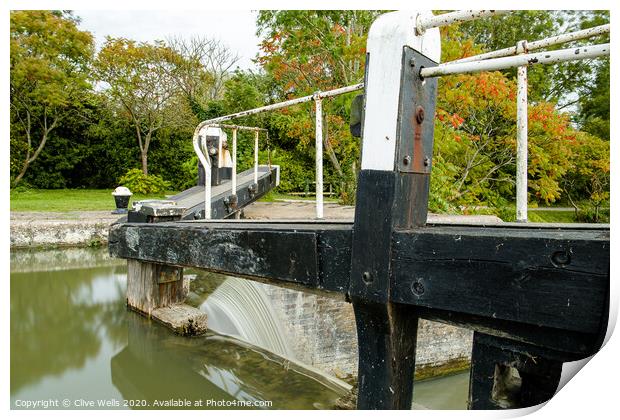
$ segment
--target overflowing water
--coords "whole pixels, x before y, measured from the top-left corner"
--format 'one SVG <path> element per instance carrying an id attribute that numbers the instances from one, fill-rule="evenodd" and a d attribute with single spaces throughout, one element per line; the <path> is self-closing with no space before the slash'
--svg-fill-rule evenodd
<path id="1" fill-rule="evenodd" d="M 234 278 L 204 273 L 195 273 L 188 302 L 206 311 L 211 332 L 205 336 L 194 338 L 178 337 L 165 328 L 125 309 L 126 265 L 124 261 L 109 258 L 105 249 L 98 250 L 81 249 L 59 251 L 11 252 L 11 369 L 10 398 L 12 408 L 24 408 L 31 404 L 50 404 L 49 408 L 152 408 L 157 404 L 178 408 L 178 404 L 189 403 L 189 408 L 240 408 L 238 401 L 261 408 L 307 409 L 330 408 L 346 391 L 342 383 L 298 362 L 282 331 L 281 321 L 274 313 L 265 294 L 264 285 Z M 417 403 L 430 408 L 465 408 L 467 374 L 416 384 L 414 396 Z"/>
<path id="2" fill-rule="evenodd" d="M 282 327 L 271 306 L 262 284 L 226 276 L 224 281 L 199 305 L 200 309 L 207 313 L 208 317 L 209 328 L 217 332 L 237 337 L 246 342 L 254 344 L 281 356 L 295 360 L 296 356 L 288 344 L 282 332 Z"/>

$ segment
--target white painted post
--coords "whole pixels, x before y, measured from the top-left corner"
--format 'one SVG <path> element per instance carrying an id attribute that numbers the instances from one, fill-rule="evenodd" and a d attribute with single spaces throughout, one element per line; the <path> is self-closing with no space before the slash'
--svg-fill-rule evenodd
<path id="1" fill-rule="evenodd" d="M 316 94 L 314 99 L 316 104 L 315 117 L 315 144 L 316 154 L 315 158 L 316 182 L 316 215 L 317 219 L 323 219 L 323 151 L 322 128 L 322 100 L 319 94 Z"/>
<path id="2" fill-rule="evenodd" d="M 219 137 L 218 135 L 218 168 L 221 168 L 223 163 L 223 158 L 222 135 L 220 135 L 224 132 L 222 130 Z"/>
<path id="3" fill-rule="evenodd" d="M 205 137 L 200 135 L 195 137 L 194 145 L 194 149 L 198 156 L 200 161 L 203 166 L 205 173 L 205 177 L 204 200 L 205 206 L 204 219 L 211 219 L 211 160 L 208 154 L 204 152 L 204 149 L 201 150 L 200 146 L 204 141 Z"/>
<path id="4" fill-rule="evenodd" d="M 254 184 L 258 185 L 258 150 L 259 138 L 259 134 L 258 130 L 255 131 L 254 146 Z"/>
<path id="5" fill-rule="evenodd" d="M 236 128 L 231 132 L 233 133 L 232 140 L 233 144 L 232 145 L 232 177 L 231 182 L 232 186 L 232 190 L 231 194 L 236 195 L 236 181 L 237 169 L 236 164 L 237 158 L 236 160 L 237 142 L 237 130 Z"/>
<path id="6" fill-rule="evenodd" d="M 527 66 L 523 65 L 518 67 L 517 74 L 517 157 L 516 184 L 516 222 L 528 222 L 527 209 L 527 205 L 528 155 L 528 109 L 527 90 L 528 86 L 527 77 Z M 517 45 L 517 54 L 524 54 L 527 50 L 527 45 L 526 41 L 520 41 Z"/>

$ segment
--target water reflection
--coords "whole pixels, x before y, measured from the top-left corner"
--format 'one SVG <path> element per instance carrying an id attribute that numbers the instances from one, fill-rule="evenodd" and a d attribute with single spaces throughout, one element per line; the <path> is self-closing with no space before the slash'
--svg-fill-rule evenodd
<path id="1" fill-rule="evenodd" d="M 311 380 L 314 374 L 279 357 L 243 343 L 211 333 L 206 336 L 189 339 L 173 335 L 164 328 L 134 314 L 128 315 L 128 345 L 111 360 L 112 381 L 126 399 L 143 399 L 149 401 L 172 399 L 206 400 L 272 401 L 274 408 L 304 408 L 329 407 L 344 391 L 319 380 Z"/>
<path id="2" fill-rule="evenodd" d="M 328 408 L 345 391 L 335 383 L 314 371 L 267 351 L 215 333 L 192 339 L 176 336 L 165 328 L 127 310 L 125 306 L 126 266 L 123 261 L 111 260 L 103 250 L 80 250 L 76 255 L 62 255 L 62 250 L 50 253 L 13 252 L 11 256 L 11 362 L 11 405 L 14 409 L 18 400 L 68 399 L 72 401 L 83 399 L 88 401 L 138 399 L 150 402 L 174 399 L 234 401 L 273 401 L 273 408 L 305 409 Z M 236 320 L 233 324 L 243 339 L 246 330 L 258 337 L 257 345 L 269 348 L 269 343 L 280 345 L 274 318 L 269 316 L 269 308 L 260 307 L 266 302 L 259 289 L 242 292 L 241 288 L 254 283 L 200 272 L 193 281 L 188 303 L 198 306 L 227 307 L 218 327 L 224 332 L 227 321 Z M 467 392 L 467 374 L 416 384 L 414 394 L 415 403 L 432 408 L 464 408 Z M 270 325 L 265 331 L 256 331 L 261 324 Z M 217 315 L 212 314 L 214 325 L 218 326 Z M 241 307 L 236 299 L 248 300 Z M 250 307 L 250 312 L 243 312 L 243 306 Z M 265 320 L 250 323 L 253 318 Z"/>
<path id="3" fill-rule="evenodd" d="M 176 399 L 208 399 L 226 401 L 273 401 L 273 408 L 295 408 L 300 409 L 329 407 L 343 390 L 304 368 L 263 350 L 214 334 L 192 339 L 175 336 L 166 329 L 126 310 L 124 300 L 126 280 L 126 265 L 115 265 L 99 254 L 106 250 L 90 251 L 93 258 L 87 268 L 59 270 L 57 254 L 52 260 L 53 271 L 45 271 L 45 259 L 37 257 L 37 271 L 26 270 L 22 263 L 14 265 L 15 269 L 11 274 L 11 407 L 16 408 L 16 400 L 57 399 L 61 400 L 144 399 L 149 401 Z M 27 261 L 35 256 L 12 256 L 12 261 Z M 102 261 L 99 266 L 92 261 Z"/>

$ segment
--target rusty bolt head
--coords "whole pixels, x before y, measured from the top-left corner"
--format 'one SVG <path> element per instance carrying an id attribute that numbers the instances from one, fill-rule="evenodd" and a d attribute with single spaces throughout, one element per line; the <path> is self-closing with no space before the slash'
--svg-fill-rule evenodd
<path id="1" fill-rule="evenodd" d="M 416 109 L 416 120 L 418 124 L 421 124 L 424 120 L 425 114 L 424 110 L 422 106 L 418 106 Z"/>
<path id="2" fill-rule="evenodd" d="M 411 157 L 408 155 L 403 158 L 403 164 L 405 165 L 409 165 L 411 161 Z"/>

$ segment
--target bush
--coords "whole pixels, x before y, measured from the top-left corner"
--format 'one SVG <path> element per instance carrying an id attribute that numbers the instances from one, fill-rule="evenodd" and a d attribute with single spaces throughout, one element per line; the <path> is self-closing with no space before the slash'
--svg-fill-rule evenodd
<path id="1" fill-rule="evenodd" d="M 575 214 L 575 221 L 583 223 L 610 223 L 610 214 L 609 209 L 604 209 L 598 208 L 593 205 L 587 205 L 581 207 Z"/>
<path id="2" fill-rule="evenodd" d="M 163 180 L 163 178 L 157 175 L 144 175 L 140 169 L 130 169 L 124 176 L 119 179 L 119 184 L 128 188 L 134 193 L 147 194 L 156 194 L 164 192 L 170 186 L 169 182 Z"/>
<path id="3" fill-rule="evenodd" d="M 505 222 L 512 222 L 516 221 L 516 207 L 513 205 L 505 205 L 498 207 L 496 210 L 496 215 Z"/>

